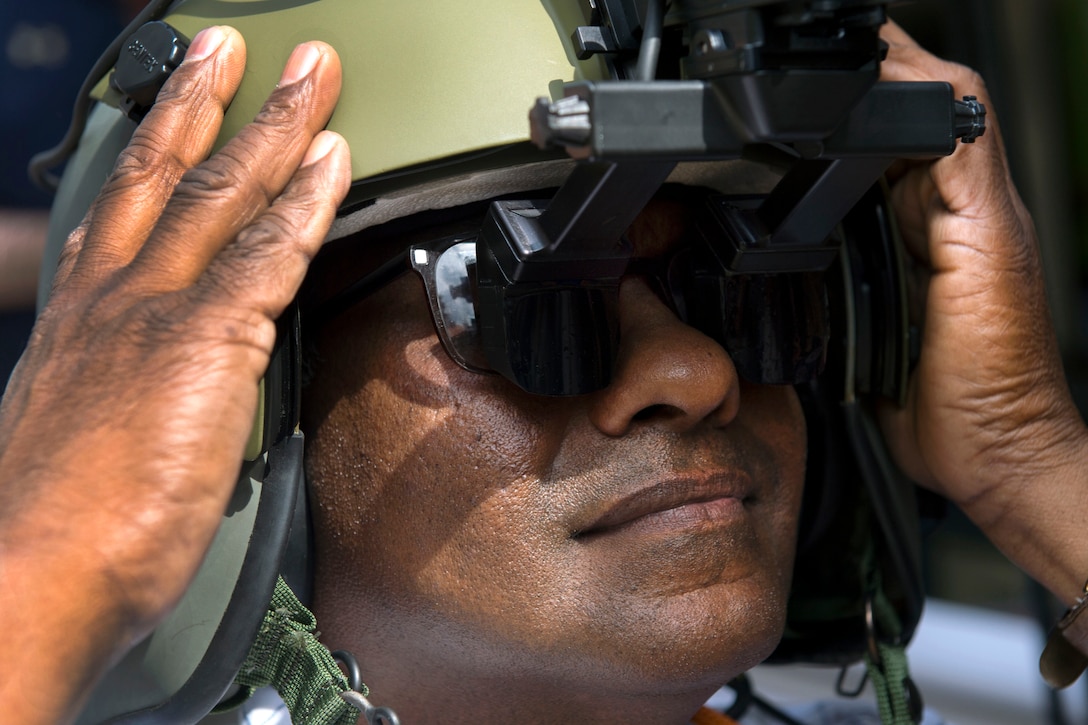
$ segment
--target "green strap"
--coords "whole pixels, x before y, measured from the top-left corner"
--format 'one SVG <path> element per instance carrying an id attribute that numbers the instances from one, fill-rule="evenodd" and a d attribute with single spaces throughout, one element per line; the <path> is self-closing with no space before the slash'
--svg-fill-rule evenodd
<path id="1" fill-rule="evenodd" d="M 349 690 L 348 683 L 328 649 L 315 638 L 316 620 L 313 614 L 302 605 L 283 579 L 279 578 L 269 607 L 255 642 L 234 681 L 242 688 L 246 699 L 256 688 L 273 685 L 290 712 L 292 722 L 301 725 L 355 725 L 360 713 L 341 697 L 341 693 Z M 366 687 L 362 685 L 361 694 L 368 695 Z"/>
<path id="2" fill-rule="evenodd" d="M 875 691 L 880 718 L 883 725 L 916 725 L 922 718 L 922 706 L 921 697 L 910 676 L 905 645 L 888 643 L 901 639 L 902 624 L 895 608 L 884 591 L 882 584 L 882 571 L 877 563 L 875 547 L 872 543 L 865 550 L 863 562 L 870 593 L 867 598 L 866 604 L 871 620 L 867 625 L 876 629 L 868 633 L 870 650 L 865 654 L 865 663 Z"/>
<path id="3" fill-rule="evenodd" d="M 904 647 L 876 642 L 881 662 L 874 662 L 870 654 L 866 655 L 866 665 L 875 690 L 879 713 L 883 725 L 915 725 L 916 721 L 910 700 L 913 695 Z"/>

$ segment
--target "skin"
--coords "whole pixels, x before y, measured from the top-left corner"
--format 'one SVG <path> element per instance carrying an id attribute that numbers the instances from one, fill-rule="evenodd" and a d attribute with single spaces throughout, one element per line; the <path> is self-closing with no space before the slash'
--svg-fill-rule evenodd
<path id="1" fill-rule="evenodd" d="M 316 611 L 329 646 L 358 652 L 376 701 L 396 709 L 405 722 L 686 722 L 715 689 L 768 656 L 782 634 L 804 470 L 804 422 L 793 388 L 740 384 L 729 356 L 717 343 L 679 321 L 642 279 L 626 278 L 620 291 L 620 362 L 612 385 L 596 394 L 563 399 L 528 395 L 500 377 L 468 373 L 447 357 L 434 331 L 421 280 L 408 274 L 324 329 L 304 415 L 317 534 Z M 638 255 L 652 256 L 685 237 L 684 207 L 658 203 L 644 212 L 630 233 Z M 650 505 L 626 525 L 603 528 L 595 523 L 623 497 L 656 484 L 672 500 Z M 729 494 L 685 491 L 688 481 L 724 477 Z"/>
<path id="2" fill-rule="evenodd" d="M 48 225 L 48 213 L 40 210 L 8 209 L 0 208 L 0 311 L 30 309 L 34 305 L 40 262 Z"/>
<path id="3" fill-rule="evenodd" d="M 72 235 L 50 304 L 0 406 L 0 599 L 9 650 L 19 652 L 18 668 L 6 667 L 0 680 L 0 712 L 16 723 L 69 722 L 99 674 L 170 609 L 193 574 L 231 491 L 256 401 L 254 386 L 268 359 L 273 319 L 294 294 L 348 184 L 348 152 L 342 140 L 321 131 L 339 89 L 339 64 L 328 46 L 312 45 L 317 67 L 302 74 L 305 52 L 293 59 L 268 111 L 224 152 L 205 160 L 245 61 L 238 33 L 220 29 L 198 37 L 83 226 Z M 887 411 L 887 429 L 901 464 L 924 483 L 956 500 L 1011 557 L 1067 602 L 1081 586 L 1088 564 L 1082 524 L 1088 514 L 1088 433 L 1073 412 L 1045 316 L 1034 234 L 1009 180 L 995 125 L 986 136 L 947 159 L 902 170 L 895 191 L 898 213 L 919 262 L 925 308 L 925 347 L 905 412 Z M 930 57 L 891 28 L 887 78 L 952 78 L 962 93 L 983 90 L 976 76 Z M 645 422 L 620 405 L 596 408 L 574 433 L 583 436 L 621 435 Z M 255 276 L 267 280 L 260 287 L 240 283 Z"/>

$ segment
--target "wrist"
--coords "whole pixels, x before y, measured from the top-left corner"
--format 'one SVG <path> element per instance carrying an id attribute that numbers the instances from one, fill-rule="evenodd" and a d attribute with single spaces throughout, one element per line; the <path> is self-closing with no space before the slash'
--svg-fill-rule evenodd
<path id="1" fill-rule="evenodd" d="M 111 584 L 109 574 L 96 564 L 94 543 L 83 526 L 68 526 L 64 515 L 43 516 L 44 511 L 10 511 L 0 522 L 0 607 L 6 613 L 10 651 L 18 652 L 18 667 L 12 667 L 0 685 L 0 710 L 15 723 L 64 723 L 73 718 L 99 677 L 131 640 L 134 634 L 117 605 L 118 593 Z"/>
<path id="2" fill-rule="evenodd" d="M 1088 538 L 1084 531 L 1084 523 L 1088 518 L 1088 430 L 1074 409 L 1072 414 L 1024 427 L 1020 440 L 978 469 L 991 481 L 982 494 L 957 504 L 1006 556 L 1055 595 L 1066 606 L 1072 605 L 1081 594 L 1088 571 Z"/>

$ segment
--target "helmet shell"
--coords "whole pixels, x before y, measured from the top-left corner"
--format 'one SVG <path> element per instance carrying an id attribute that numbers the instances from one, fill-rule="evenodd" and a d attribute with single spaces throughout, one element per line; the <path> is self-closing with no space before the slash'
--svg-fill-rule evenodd
<path id="1" fill-rule="evenodd" d="M 163 19 L 189 37 L 212 24 L 228 24 L 240 30 L 247 43 L 247 66 L 242 84 L 225 117 L 220 143 L 231 137 L 255 116 L 277 81 L 291 50 L 308 39 L 325 41 L 337 50 L 343 66 L 342 95 L 328 128 L 344 135 L 352 151 L 352 175 L 355 182 L 385 180 L 384 188 L 410 186 L 435 176 L 435 164 L 442 161 L 442 176 L 480 166 L 491 150 L 528 141 L 527 113 L 535 98 L 551 93 L 557 97 L 563 84 L 575 80 L 595 80 L 607 77 L 607 69 L 598 56 L 581 62 L 574 55 L 569 38 L 577 26 L 588 24 L 587 3 L 552 0 L 475 0 L 471 2 L 405 2 L 401 0 L 322 0 L 318 2 L 222 0 L 188 0 Z"/>

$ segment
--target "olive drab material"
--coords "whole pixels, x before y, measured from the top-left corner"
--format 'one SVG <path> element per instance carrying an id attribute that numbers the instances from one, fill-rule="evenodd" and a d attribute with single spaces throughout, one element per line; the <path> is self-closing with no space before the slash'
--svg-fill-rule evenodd
<path id="1" fill-rule="evenodd" d="M 415 185 L 428 178 L 426 164 L 462 155 L 464 169 L 488 168 L 488 151 L 530 139 L 526 115 L 534 98 L 573 80 L 601 80 L 609 73 L 600 57 L 578 60 L 563 41 L 590 20 L 588 2 L 480 0 L 467 13 L 464 4 L 453 2 L 404 3 L 397 0 L 326 0 L 304 3 L 287 0 L 268 0 L 258 3 L 225 3 L 221 0 L 190 0 L 177 6 L 165 19 L 189 38 L 208 24 L 223 21 L 224 7 L 230 7 L 229 22 L 247 39 L 247 76 L 225 117 L 220 143 L 233 136 L 259 109 L 294 46 L 303 40 L 322 40 L 336 48 L 344 68 L 341 98 L 328 128 L 343 135 L 352 149 L 353 179 L 369 181 L 384 190 Z M 444 176 L 456 175 L 456 167 L 442 170 Z M 506 92 L 512 88 L 525 89 L 526 95 Z M 423 167 L 418 173 L 404 172 L 404 168 Z"/>

